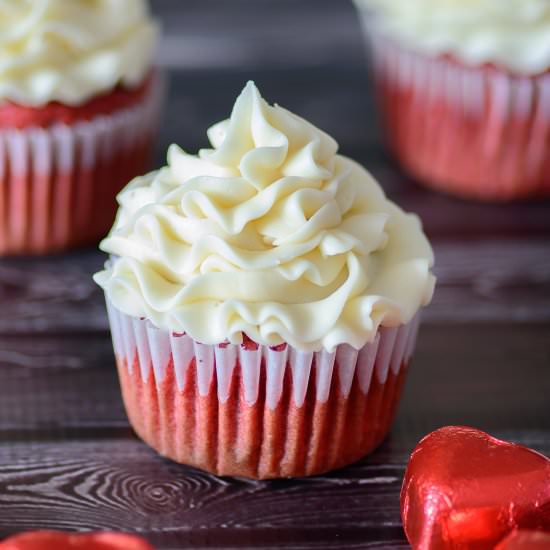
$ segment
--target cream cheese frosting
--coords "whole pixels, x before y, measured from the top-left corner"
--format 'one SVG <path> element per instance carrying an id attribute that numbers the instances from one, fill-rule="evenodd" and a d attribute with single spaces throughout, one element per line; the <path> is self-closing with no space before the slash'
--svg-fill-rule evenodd
<path id="1" fill-rule="evenodd" d="M 29 106 L 40 106 L 52 101 L 58 101 L 70 105 L 78 105 L 100 93 L 108 91 L 119 84 L 129 87 L 134 87 L 141 83 L 151 67 L 158 27 L 150 16 L 146 0 L 0 0 L 0 101 L 7 100 Z"/>
<path id="2" fill-rule="evenodd" d="M 212 146 L 192 156 L 173 144 L 168 151 L 168 166 L 133 181 L 118 195 L 119 209 L 113 229 L 99 247 L 114 258 L 95 278 L 113 304 L 127 315 L 148 318 L 156 327 L 186 334 L 204 344 L 241 343 L 243 333 L 259 344 L 276 345 L 285 342 L 301 350 L 331 350 L 344 342 L 358 349 L 374 338 L 379 325 L 396 326 L 410 321 L 420 307 L 430 302 L 434 284 L 432 251 L 416 216 L 407 214 L 389 201 L 371 175 L 357 163 L 337 154 L 338 144 L 324 132 L 279 106 L 270 106 L 263 100 L 254 84 L 249 82 L 236 101 L 230 118 L 211 127 L 207 133 Z"/>
<path id="3" fill-rule="evenodd" d="M 469 64 L 477 65 L 493 63 L 515 72 L 526 74 L 537 74 L 550 68 L 550 0 L 354 0 L 361 11 L 372 9 L 377 23 L 382 31 L 412 47 L 424 52 L 435 54 L 452 54 Z M 368 13 L 365 20 L 368 28 L 370 24 Z"/>

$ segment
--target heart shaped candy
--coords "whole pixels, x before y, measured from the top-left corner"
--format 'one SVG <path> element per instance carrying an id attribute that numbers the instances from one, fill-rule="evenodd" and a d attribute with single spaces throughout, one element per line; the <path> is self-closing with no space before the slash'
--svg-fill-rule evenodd
<path id="1" fill-rule="evenodd" d="M 401 494 L 401 512 L 406 535 L 415 550 L 441 550 L 445 549 L 484 550 L 492 548 L 515 528 L 550 530 L 550 460 L 542 455 L 525 447 L 500 440 L 473 428 L 452 426 L 439 429 L 422 439 L 413 452 L 406 471 Z"/>
<path id="2" fill-rule="evenodd" d="M 107 532 L 86 534 L 75 534 L 50 531 L 34 531 L 13 536 L 0 543 L 0 550 L 115 550 L 155 550 L 144 540 L 135 536 L 119 533 L 111 533 Z"/>
<path id="3" fill-rule="evenodd" d="M 539 531 L 533 531 L 515 530 L 500 543 L 495 548 L 495 550 L 550 550 L 550 534 Z"/>

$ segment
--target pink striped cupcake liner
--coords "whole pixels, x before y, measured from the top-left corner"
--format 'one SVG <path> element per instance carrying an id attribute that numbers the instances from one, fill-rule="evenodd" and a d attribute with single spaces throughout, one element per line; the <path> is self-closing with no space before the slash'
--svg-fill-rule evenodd
<path id="1" fill-rule="evenodd" d="M 163 85 L 158 73 L 141 102 L 131 107 L 70 125 L 60 124 L 48 128 L 0 129 L 0 255 L 29 254 L 41 254 L 59 251 L 72 247 L 97 242 L 109 229 L 116 211 L 116 195 L 127 182 L 146 171 L 150 162 L 154 137 L 158 125 Z"/>
<path id="2" fill-rule="evenodd" d="M 367 24 L 372 45 L 375 78 L 379 102 L 385 125 L 386 135 L 390 148 L 403 167 L 420 181 L 435 189 L 467 198 L 497 201 L 526 197 L 550 195 L 550 70 L 533 76 L 514 74 L 493 65 L 467 66 L 448 56 L 432 57 L 408 50 Z"/>
<path id="3" fill-rule="evenodd" d="M 343 343 L 333 351 L 304 352 L 285 344 L 273 347 L 259 345 L 248 340 L 239 345 L 226 344 L 205 345 L 184 334 L 171 333 L 157 328 L 149 320 L 130 317 L 118 310 L 107 299 L 107 306 L 123 398 L 130 422 L 139 436 L 159 453 L 177 462 L 194 466 L 219 475 L 241 476 L 258 479 L 314 475 L 347 465 L 361 458 L 379 445 L 389 430 L 415 344 L 419 323 L 419 313 L 409 323 L 393 328 L 381 327 L 374 340 L 359 350 Z"/>

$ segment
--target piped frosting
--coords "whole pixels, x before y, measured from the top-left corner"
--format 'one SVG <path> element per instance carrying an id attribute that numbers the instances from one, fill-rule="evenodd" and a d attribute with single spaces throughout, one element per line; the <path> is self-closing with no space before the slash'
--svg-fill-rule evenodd
<path id="1" fill-rule="evenodd" d="M 151 19 L 145 0 L 0 0 L 0 102 L 6 100 L 27 106 L 39 106 L 55 101 L 70 105 L 79 105 L 96 95 L 107 92 L 119 84 L 131 88 L 140 84 L 150 69 L 158 30 L 155 22 Z"/>
<path id="2" fill-rule="evenodd" d="M 358 349 L 374 338 L 379 325 L 396 326 L 410 321 L 419 308 L 430 301 L 434 284 L 432 251 L 416 216 L 407 214 L 389 201 L 369 173 L 353 161 L 337 154 L 338 146 L 331 137 L 299 117 L 278 106 L 268 106 L 253 83 L 249 83 L 236 101 L 231 118 L 215 125 L 207 131 L 212 147 L 192 156 L 173 144 L 168 151 L 168 166 L 131 182 L 119 195 L 119 211 L 113 229 L 100 248 L 115 258 L 94 279 L 105 291 L 109 300 L 126 314 L 147 318 L 159 328 L 186 333 L 204 344 L 241 343 L 243 333 L 260 344 L 275 345 L 286 342 L 301 350 L 333 349 L 344 342 Z"/>
<path id="3" fill-rule="evenodd" d="M 365 22 L 370 29 L 372 24 L 371 16 L 364 10 L 372 10 L 375 24 L 381 31 L 415 49 L 430 54 L 450 54 L 469 64 L 476 65 L 491 63 L 522 74 L 537 74 L 550 69 L 550 0 L 354 0 L 362 12 L 366 14 Z"/>

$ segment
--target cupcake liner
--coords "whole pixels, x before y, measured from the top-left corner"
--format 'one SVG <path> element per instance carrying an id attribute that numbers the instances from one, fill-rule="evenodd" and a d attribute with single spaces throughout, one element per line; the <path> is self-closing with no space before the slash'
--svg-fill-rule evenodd
<path id="1" fill-rule="evenodd" d="M 335 351 L 303 352 L 285 344 L 273 347 L 246 342 L 239 346 L 229 344 L 207 345 L 194 341 L 191 337 L 158 329 L 147 320 L 130 317 L 117 310 L 107 299 L 107 306 L 123 396 L 129 419 L 138 435 L 161 454 L 178 462 L 198 467 L 216 474 L 261 478 L 294 477 L 321 473 L 356 461 L 378 445 L 389 430 L 415 343 L 419 322 L 419 313 L 410 323 L 394 328 L 381 328 L 373 341 L 358 351 L 346 344 L 338 346 Z"/>
<path id="2" fill-rule="evenodd" d="M 129 108 L 70 125 L 60 124 L 48 128 L 0 129 L 0 255 L 15 254 L 39 254 L 58 251 L 71 247 L 95 242 L 108 231 L 116 211 L 116 195 L 125 184 L 148 168 L 160 110 L 162 87 L 161 77 L 157 74 L 141 102 Z"/>
<path id="3" fill-rule="evenodd" d="M 447 56 L 431 57 L 410 51 L 385 36 L 368 22 L 370 16 L 364 15 L 371 40 L 376 86 L 389 144 L 396 157 L 411 174 L 431 187 L 465 197 L 486 200 L 507 200 L 521 197 L 550 195 L 550 71 L 534 76 L 516 75 L 494 66 L 468 67 Z"/>

